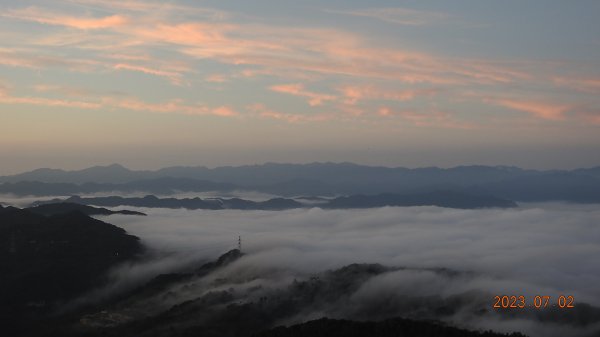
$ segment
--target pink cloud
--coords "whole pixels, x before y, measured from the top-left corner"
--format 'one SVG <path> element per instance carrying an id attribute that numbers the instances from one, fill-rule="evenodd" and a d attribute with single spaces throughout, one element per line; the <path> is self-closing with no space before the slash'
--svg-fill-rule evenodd
<path id="1" fill-rule="evenodd" d="M 63 26 L 73 28 L 86 30 L 112 28 L 122 26 L 128 23 L 129 19 L 120 15 L 114 15 L 97 18 L 71 16 L 54 13 L 34 7 L 23 8 L 25 9 L 14 10 L 10 10 L 2 16 L 22 20 L 35 22 L 43 24 Z"/>
<path id="2" fill-rule="evenodd" d="M 168 79 L 172 83 L 180 85 L 183 77 L 191 68 L 179 67 L 170 61 L 153 60 L 154 51 L 168 49 L 169 53 L 190 62 L 209 60 L 236 66 L 227 76 L 253 81 L 260 76 L 278 77 L 280 83 L 293 83 L 271 86 L 272 91 L 304 98 L 313 107 L 331 104 L 334 114 L 358 117 L 366 114 L 366 104 L 352 107 L 362 101 L 385 100 L 403 102 L 452 90 L 466 90 L 474 85 L 495 91 L 509 89 L 516 83 L 528 88 L 537 88 L 547 85 L 542 79 L 553 79 L 552 75 L 534 76 L 543 68 L 536 62 L 522 63 L 475 59 L 446 57 L 405 47 L 384 47 L 358 34 L 333 29 L 305 28 L 239 23 L 201 16 L 201 22 L 189 22 L 189 15 L 180 14 L 172 5 L 135 1 L 71 0 L 108 9 L 111 14 L 116 10 L 122 13 L 101 17 L 50 13 L 34 7 L 9 11 L 0 16 L 83 30 L 63 29 L 69 37 L 58 42 L 90 52 L 89 58 L 79 60 L 58 57 L 41 49 L 21 50 L 0 49 L 0 64 L 37 69 L 60 66 L 73 70 L 89 71 L 113 69 L 139 72 Z M 238 113 L 228 108 L 189 104 L 175 99 L 165 103 L 150 104 L 139 101 L 116 102 L 113 107 L 175 113 L 233 116 Z M 496 98 L 486 102 L 507 108 L 525 112 L 544 119 L 562 120 L 571 107 L 530 100 Z M 420 113 L 379 109 L 378 115 L 403 119 L 426 126 L 429 120 L 441 123 L 444 119 L 443 112 Z M 598 93 L 600 81 L 592 76 L 584 78 L 556 77 L 553 83 L 589 93 Z M 386 20 L 421 20 L 399 10 L 392 13 L 368 11 L 359 15 Z M 296 122 L 309 120 L 309 116 L 274 112 L 264 108 L 259 116 Z M 324 83 L 351 83 L 344 86 L 315 90 L 310 86 L 292 82 L 315 83 L 317 79 Z M 220 83 L 228 79 L 221 74 L 213 74 L 203 79 L 210 82 Z M 131 12 L 152 12 L 151 19 Z M 100 52 L 101 60 L 95 60 L 93 52 Z M 420 89 L 433 85 L 437 89 Z M 98 29 L 111 29 L 107 33 Z"/>
<path id="3" fill-rule="evenodd" d="M 264 104 L 257 103 L 249 106 L 247 108 L 251 113 L 258 116 L 262 118 L 273 119 L 287 122 L 288 123 L 316 122 L 320 122 L 330 120 L 332 119 L 332 116 L 327 114 L 315 114 L 313 115 L 295 114 L 278 112 L 267 108 Z"/>
<path id="4" fill-rule="evenodd" d="M 436 89 L 416 89 L 394 90 L 380 88 L 370 85 L 365 86 L 343 86 L 338 89 L 345 98 L 345 103 L 352 105 L 361 100 L 381 100 L 406 101 L 411 100 L 419 96 L 431 96 L 436 94 L 440 90 Z"/>
<path id="5" fill-rule="evenodd" d="M 55 67 L 63 67 L 74 71 L 89 72 L 102 66 L 101 62 L 91 59 L 84 59 L 70 58 L 53 55 L 48 55 L 43 52 L 36 52 L 32 50 L 0 48 L 0 64 L 13 67 L 18 67 L 34 69 L 41 69 Z"/>
<path id="6" fill-rule="evenodd" d="M 322 94 L 305 90 L 304 85 L 300 84 L 286 84 L 282 85 L 277 85 L 269 87 L 273 91 L 307 98 L 309 106 L 315 106 L 322 105 L 324 102 L 336 100 L 336 96 L 326 94 Z"/>
<path id="7" fill-rule="evenodd" d="M 105 55 L 106 58 L 123 61 L 150 61 L 151 57 L 148 55 L 125 54 L 112 53 L 114 54 L 111 54 Z"/>
<path id="8" fill-rule="evenodd" d="M 46 93 L 51 92 L 73 97 L 73 96 L 78 97 L 83 97 L 98 96 L 90 91 L 84 88 L 80 87 L 60 85 L 46 84 L 38 84 L 31 87 L 37 92 Z"/>
<path id="9" fill-rule="evenodd" d="M 58 18 L 54 20 L 50 19 L 43 23 L 63 25 L 66 26 L 79 29 L 96 29 L 109 28 L 121 26 L 127 23 L 128 19 L 122 16 L 118 15 L 114 15 L 96 19 L 92 18 Z"/>
<path id="10" fill-rule="evenodd" d="M 348 104 L 344 102 L 344 104 L 338 104 L 336 108 L 341 112 L 347 115 L 349 115 L 353 117 L 358 117 L 365 114 L 366 112 L 364 109 L 354 105 L 355 104 Z"/>
<path id="11" fill-rule="evenodd" d="M 38 97 L 15 97 L 7 95 L 5 91 L 5 93 L 0 94 L 0 103 L 9 104 L 20 104 L 33 105 L 55 107 L 62 107 L 84 109 L 99 109 L 101 106 L 101 104 L 93 102 L 75 101 L 59 99 L 54 99 Z"/>
<path id="12" fill-rule="evenodd" d="M 253 78 L 261 76 L 275 77 L 280 78 L 307 81 L 314 81 L 322 78 L 319 74 L 309 73 L 300 69 L 285 69 L 281 68 L 277 69 L 271 69 L 264 67 L 258 68 L 251 68 L 245 69 L 241 71 L 235 75 L 236 77 L 249 78 Z"/>
<path id="13" fill-rule="evenodd" d="M 120 63 L 115 65 L 114 64 L 114 69 L 120 70 L 124 70 L 140 72 L 161 77 L 165 77 L 169 79 L 173 84 L 182 85 L 182 74 L 177 72 L 161 70 L 147 67 L 143 66 L 135 65 L 124 63 Z"/>
<path id="14" fill-rule="evenodd" d="M 19 52 L 13 50 L 5 49 L 0 48 L 0 64 L 8 66 L 16 67 L 33 68 L 38 68 L 43 62 L 37 58 L 26 58 L 20 57 Z"/>
<path id="15" fill-rule="evenodd" d="M 48 56 L 43 54 L 35 54 L 29 51 L 6 49 L 0 48 L 0 64 L 9 66 L 36 69 L 42 69 L 55 67 L 66 68 L 73 71 L 84 72 L 89 72 L 102 69 L 110 69 L 140 72 L 169 79 L 170 82 L 177 85 L 183 84 L 183 72 L 189 71 L 188 67 L 172 61 L 166 64 L 148 57 L 140 57 L 120 55 L 112 55 L 108 58 L 125 58 L 132 61 L 135 60 L 143 61 L 148 65 L 141 65 L 124 62 L 118 63 L 97 61 L 92 59 L 81 59 L 52 56 Z M 167 69 L 161 69 L 164 65 Z"/>
<path id="16" fill-rule="evenodd" d="M 446 59 L 415 51 L 381 48 L 366 45 L 362 38 L 354 34 L 328 29 L 305 29 L 278 27 L 275 31 L 271 26 L 199 23 L 184 23 L 180 24 L 161 24 L 156 27 L 145 27 L 133 33 L 144 42 L 161 42 L 185 46 L 182 52 L 194 57 L 215 59 L 223 63 L 258 66 L 264 68 L 249 70 L 243 74 L 250 76 L 265 74 L 270 75 L 308 72 L 326 75 L 343 75 L 364 78 L 378 78 L 410 83 L 452 84 L 509 82 L 527 75 L 515 70 L 489 62 L 459 59 Z"/>
<path id="17" fill-rule="evenodd" d="M 176 51 L 195 58 L 216 60 L 228 64 L 257 66 L 253 74 L 288 76 L 292 74 L 317 74 L 325 76 L 351 76 L 363 79 L 368 78 L 384 79 L 411 84 L 424 83 L 455 85 L 474 83 L 506 83 L 523 78 L 524 74 L 508 67 L 484 61 L 438 57 L 427 53 L 399 48 L 384 48 L 370 45 L 362 36 L 337 30 L 328 29 L 276 27 L 265 25 L 216 22 L 186 22 L 160 17 L 158 22 L 149 23 L 142 18 L 134 17 L 130 19 L 117 15 L 101 18 L 81 18 L 71 15 L 50 15 L 35 8 L 10 11 L 8 16 L 25 20 L 83 28 L 119 28 L 112 32 L 120 34 L 118 41 L 124 46 L 129 45 L 155 47 L 160 44 L 178 45 Z M 325 101 L 317 98 L 312 102 L 318 105 Z M 96 40 L 102 37 L 93 35 Z"/>
<path id="18" fill-rule="evenodd" d="M 218 116 L 227 117 L 235 117 L 240 115 L 240 114 L 231 108 L 226 106 L 220 106 L 222 107 L 218 107 L 211 110 L 211 113 Z"/>
<path id="19" fill-rule="evenodd" d="M 225 53 L 229 50 L 230 51 L 240 50 L 240 47 L 235 45 L 227 45 L 231 40 L 225 36 L 226 32 L 236 29 L 234 25 L 203 23 L 186 23 L 172 24 L 158 23 L 160 24 L 149 26 L 138 26 L 130 32 L 134 38 L 142 38 L 141 42 L 147 43 L 158 42 L 196 47 L 201 46 L 202 49 L 213 50 L 216 54 Z"/>
<path id="20" fill-rule="evenodd" d="M 146 111 L 164 113 L 173 113 L 191 115 L 213 115 L 223 117 L 235 117 L 241 115 L 231 108 L 224 106 L 213 108 L 202 104 L 192 105 L 186 104 L 179 100 L 173 100 L 163 103 L 149 103 L 136 99 L 132 99 L 118 100 L 110 99 L 106 101 L 107 105 L 114 107 L 137 111 Z"/>
<path id="21" fill-rule="evenodd" d="M 119 98 L 108 96 L 96 98 L 96 101 L 80 101 L 39 97 L 26 97 L 12 96 L 9 91 L 9 87 L 0 83 L 0 103 L 7 104 L 16 104 L 33 105 L 53 107 L 62 107 L 84 109 L 123 109 L 137 111 L 167 113 L 194 115 L 211 115 L 223 117 L 236 117 L 241 115 L 232 108 L 228 106 L 224 106 L 212 107 L 200 104 L 192 105 L 184 103 L 182 100 L 175 99 L 164 103 L 150 103 L 134 98 Z M 38 85 L 34 89 L 41 92 L 56 91 L 70 90 L 60 86 L 48 85 Z"/>
<path id="22" fill-rule="evenodd" d="M 212 74 L 208 76 L 204 79 L 208 82 L 215 83 L 223 83 L 228 81 L 228 79 L 226 75 L 220 74 Z"/>
<path id="23" fill-rule="evenodd" d="M 502 106 L 512 109 L 529 113 L 539 118 L 550 120 L 564 120 L 565 118 L 564 114 L 573 107 L 566 105 L 549 103 L 545 102 L 525 100 L 503 99 L 497 99 L 490 101 L 496 104 Z"/>
<path id="24" fill-rule="evenodd" d="M 391 116 L 393 114 L 392 110 L 388 107 L 380 107 L 378 113 L 381 116 Z"/>
<path id="25" fill-rule="evenodd" d="M 59 99 L 40 97 L 16 96 L 11 95 L 10 91 L 11 87 L 0 82 L 0 103 L 7 104 L 18 104 L 31 105 L 55 107 L 60 107 L 84 109 L 97 109 L 101 108 L 101 104 L 94 102 Z M 39 89 L 48 91 L 51 90 L 56 90 L 57 86 L 40 86 Z"/>
<path id="26" fill-rule="evenodd" d="M 451 60 L 449 66 L 453 68 L 453 72 L 475 83 L 488 84 L 504 84 L 514 82 L 520 80 L 529 80 L 533 78 L 531 74 L 503 64 L 480 60 L 468 60 L 468 62 L 464 62 L 457 60 Z"/>

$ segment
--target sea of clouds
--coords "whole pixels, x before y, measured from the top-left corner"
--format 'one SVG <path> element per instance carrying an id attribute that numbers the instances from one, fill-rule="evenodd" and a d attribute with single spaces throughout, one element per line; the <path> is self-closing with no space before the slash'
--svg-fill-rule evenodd
<path id="1" fill-rule="evenodd" d="M 343 308 L 336 308 L 334 303 L 326 311 L 305 312 L 302 317 L 293 317 L 283 323 L 292 323 L 319 317 L 325 314 L 355 319 L 381 309 L 383 299 L 386 305 L 401 303 L 408 296 L 451 298 L 455 296 L 473 302 L 451 317 L 450 323 L 470 329 L 491 329 L 501 332 L 521 331 L 533 337 L 551 336 L 587 336 L 592 332 L 600 331 L 600 312 L 587 313 L 575 323 L 565 310 L 564 320 L 560 310 L 549 318 L 540 311 L 527 314 L 518 311 L 499 313 L 491 309 L 495 295 L 524 295 L 530 304 L 535 295 L 551 296 L 554 302 L 561 295 L 572 295 L 577 303 L 587 303 L 600 308 L 600 205 L 593 204 L 542 203 L 538 204 L 522 204 L 519 208 L 501 209 L 462 210 L 434 207 L 391 207 L 349 210 L 297 209 L 281 211 L 195 210 L 119 207 L 148 213 L 146 217 L 119 215 L 98 218 L 118 226 L 139 237 L 149 252 L 141 261 L 122 265 L 111 272 L 112 284 L 87 295 L 82 301 L 94 301 L 125 289 L 131 289 L 162 273 L 183 271 L 204 261 L 211 261 L 231 249 L 236 248 L 241 235 L 244 257 L 215 274 L 186 287 L 187 291 L 173 291 L 179 295 L 161 309 L 215 290 L 211 282 L 217 279 L 231 279 L 232 283 L 220 285 L 222 289 L 257 287 L 284 288 L 294 279 L 307 279 L 313 275 L 355 263 L 377 263 L 387 266 L 408 268 L 385 273 L 371 278 L 345 300 Z M 5 203 L 24 207 L 37 198 L 2 198 Z M 451 277 L 427 268 L 446 268 L 462 273 Z M 392 305 L 388 315 L 406 315 L 399 305 Z M 155 299 L 151 306 L 146 302 L 138 304 L 139 308 L 161 307 L 160 299 Z M 473 312 L 482 307 L 492 314 L 473 316 Z M 250 199 L 263 200 L 266 195 L 243 195 Z"/>
<path id="2" fill-rule="evenodd" d="M 389 207 L 373 209 L 349 210 L 298 209 L 282 211 L 200 210 L 134 209 L 147 213 L 148 217 L 112 216 L 102 219 L 126 229 L 131 234 L 139 236 L 144 244 L 160 254 L 146 262 L 121 268 L 114 275 L 115 283 L 140 282 L 152 274 L 178 270 L 197 260 L 210 260 L 237 246 L 238 235 L 242 237 L 242 249 L 246 255 L 214 277 L 242 275 L 255 283 L 257 278 L 274 285 L 353 263 L 378 263 L 388 266 L 412 268 L 383 274 L 372 278 L 350 297 L 362 306 L 381 298 L 410 295 L 447 297 L 475 293 L 474 305 L 492 307 L 495 295 L 524 295 L 530 303 L 535 295 L 547 295 L 555 299 L 562 295 L 572 295 L 577 302 L 600 306 L 600 210 L 598 205 L 556 204 L 530 204 L 514 209 L 459 210 L 435 207 Z M 473 316 L 466 310 L 452 317 L 453 324 L 476 329 L 492 329 L 502 332 L 521 331 L 533 336 L 583 336 L 600 325 L 591 318 L 592 324 L 555 323 L 547 319 L 540 321 L 524 314 Z M 446 268 L 466 273 L 461 277 L 447 277 L 421 268 Z M 318 312 L 303 318 L 317 317 Z M 343 316 L 344 310 L 336 310 Z"/>

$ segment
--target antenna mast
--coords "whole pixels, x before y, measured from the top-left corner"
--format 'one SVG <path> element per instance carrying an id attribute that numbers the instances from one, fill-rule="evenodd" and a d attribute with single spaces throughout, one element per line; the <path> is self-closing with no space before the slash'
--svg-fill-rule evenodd
<path id="1" fill-rule="evenodd" d="M 242 248 L 241 235 L 240 237 L 239 235 L 238 240 L 238 249 L 240 252 L 241 254 Z"/>

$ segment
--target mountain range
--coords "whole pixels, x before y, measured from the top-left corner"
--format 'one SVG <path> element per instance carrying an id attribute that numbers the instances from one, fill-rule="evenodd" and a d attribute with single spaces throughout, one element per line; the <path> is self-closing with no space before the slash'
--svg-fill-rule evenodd
<path id="1" fill-rule="evenodd" d="M 283 196 L 331 196 L 361 194 L 373 195 L 385 193 L 400 194 L 423 193 L 442 190 L 452 190 L 484 195 L 489 195 L 517 201 L 564 201 L 584 203 L 600 203 L 600 167 L 570 170 L 534 170 L 503 166 L 460 166 L 452 168 L 441 168 L 433 167 L 412 169 L 368 166 L 346 163 L 283 164 L 268 163 L 261 165 L 210 168 L 202 167 L 170 167 L 153 171 L 145 170 L 140 171 L 130 170 L 120 165 L 98 166 L 76 171 L 68 171 L 52 169 L 40 169 L 16 175 L 0 177 L 0 193 L 8 194 L 45 196 L 52 195 L 70 195 L 103 192 L 142 192 L 160 195 L 169 195 L 181 192 L 204 192 L 209 191 L 230 192 L 236 190 L 256 191 Z"/>

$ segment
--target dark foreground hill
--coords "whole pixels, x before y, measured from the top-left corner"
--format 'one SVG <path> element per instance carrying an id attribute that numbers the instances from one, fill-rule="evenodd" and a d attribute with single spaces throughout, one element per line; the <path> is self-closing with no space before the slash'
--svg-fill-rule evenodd
<path id="1" fill-rule="evenodd" d="M 437 322 L 408 319 L 389 319 L 391 315 L 410 315 L 416 313 L 427 319 L 443 308 L 458 304 L 457 298 L 449 301 L 439 298 L 406 298 L 408 305 L 399 303 L 396 307 L 378 305 L 376 310 L 369 305 L 350 308 L 345 307 L 350 296 L 375 277 L 400 270 L 410 270 L 401 268 L 391 268 L 376 264 L 355 264 L 317 274 L 309 278 L 291 281 L 288 285 L 273 287 L 258 274 L 232 275 L 226 271 L 245 256 L 238 250 L 231 250 L 216 260 L 182 272 L 158 275 L 145 284 L 121 296 L 114 301 L 70 318 L 56 325 L 46 327 L 55 336 L 86 336 L 141 337 L 145 336 L 166 337 L 202 336 L 206 337 L 319 336 L 418 336 L 502 337 L 506 335 L 489 332 L 479 333 L 444 325 Z M 323 319 L 286 328 L 273 328 L 280 320 L 304 321 L 299 317 L 310 310 L 349 317 L 376 320 L 368 323 L 345 320 L 333 320 Z M 459 273 L 443 269 L 420 270 L 458 278 Z M 446 308 L 444 315 L 450 316 L 462 308 Z M 246 288 L 245 283 L 254 285 Z"/>
<path id="2" fill-rule="evenodd" d="M 74 298 L 94 288 L 105 284 L 107 271 L 112 267 L 141 253 L 142 248 L 137 237 L 129 235 L 122 229 L 110 224 L 97 220 L 77 211 L 48 216 L 25 210 L 9 207 L 0 209 L 0 316 L 7 321 L 2 328 L 9 331 L 23 325 L 27 326 L 56 309 L 59 304 Z"/>
<path id="3" fill-rule="evenodd" d="M 370 321 L 366 322 L 362 322 L 322 318 L 304 323 L 295 325 L 288 327 L 277 327 L 270 330 L 255 334 L 251 337 L 368 337 L 460 337 L 524 337 L 521 333 L 504 334 L 500 334 L 489 331 L 485 332 L 478 332 L 455 328 L 433 322 L 427 322 L 410 320 L 398 318 L 375 322 Z"/>

